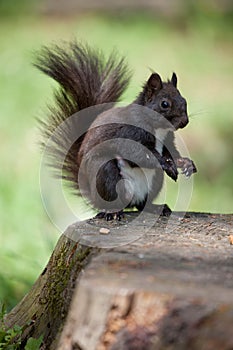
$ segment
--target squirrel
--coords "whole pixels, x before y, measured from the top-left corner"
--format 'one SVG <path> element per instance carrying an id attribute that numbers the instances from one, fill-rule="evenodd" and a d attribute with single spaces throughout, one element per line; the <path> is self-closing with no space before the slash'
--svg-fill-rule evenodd
<path id="1" fill-rule="evenodd" d="M 178 175 L 178 167 L 187 178 L 197 171 L 195 164 L 192 160 L 182 157 L 176 148 L 174 140 L 174 132 L 178 129 L 184 128 L 188 123 L 187 104 L 177 88 L 177 75 L 173 73 L 170 81 L 163 82 L 159 74 L 153 72 L 143 86 L 142 90 L 131 104 L 122 107 L 116 106 L 129 83 L 131 75 L 124 58 L 120 58 L 113 52 L 106 61 L 102 53 L 84 44 L 73 41 L 66 46 L 60 47 L 56 45 L 42 48 L 35 58 L 34 66 L 57 82 L 60 86 L 55 92 L 55 106 L 49 106 L 49 115 L 47 119 L 41 121 L 41 126 L 43 138 L 43 145 L 47 145 L 47 152 L 50 158 L 49 164 L 58 171 L 58 175 L 69 182 L 75 189 L 77 193 L 81 193 L 98 212 L 97 217 L 109 220 L 121 220 L 124 215 L 123 209 L 136 207 L 139 211 L 146 210 L 164 215 L 170 215 L 171 211 L 167 204 L 157 205 L 152 203 L 159 193 L 162 187 L 165 173 L 176 182 Z"/>

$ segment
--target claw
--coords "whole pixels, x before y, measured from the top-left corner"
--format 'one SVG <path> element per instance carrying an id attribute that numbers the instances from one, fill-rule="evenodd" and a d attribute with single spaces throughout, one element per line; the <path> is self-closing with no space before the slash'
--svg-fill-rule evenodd
<path id="1" fill-rule="evenodd" d="M 176 163 L 179 168 L 181 168 L 181 174 L 185 175 L 188 178 L 193 174 L 197 172 L 196 166 L 195 165 L 192 160 L 191 160 L 187 158 L 180 158 L 176 160 Z"/>
<path id="2" fill-rule="evenodd" d="M 101 212 L 96 215 L 95 218 L 101 219 L 105 219 L 107 221 L 111 221 L 115 220 L 120 221 L 124 218 L 124 214 L 122 209 L 121 211 L 117 212 Z"/>

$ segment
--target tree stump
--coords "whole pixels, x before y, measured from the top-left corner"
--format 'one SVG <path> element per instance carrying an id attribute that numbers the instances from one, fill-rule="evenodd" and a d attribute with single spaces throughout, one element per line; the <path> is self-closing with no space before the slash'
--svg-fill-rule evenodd
<path id="1" fill-rule="evenodd" d="M 72 350 L 76 349 L 87 350 L 138 350 L 177 349 L 210 350 L 215 349 L 228 350 L 233 349 L 232 327 L 233 321 L 233 215 L 227 215 L 192 213 L 176 213 L 170 218 L 161 217 L 155 221 L 152 215 L 144 214 L 142 218 L 135 213 L 128 213 L 123 221 L 119 223 L 93 219 L 71 225 L 61 238 L 47 266 L 29 293 L 8 315 L 6 320 L 9 327 L 16 323 L 22 325 L 32 319 L 32 323 L 23 333 L 24 340 L 31 336 L 37 337 L 43 334 L 44 340 L 43 349 Z"/>

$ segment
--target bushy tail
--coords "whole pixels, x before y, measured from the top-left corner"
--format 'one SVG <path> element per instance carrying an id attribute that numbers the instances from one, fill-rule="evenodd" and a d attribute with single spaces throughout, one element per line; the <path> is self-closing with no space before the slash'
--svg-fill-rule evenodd
<path id="1" fill-rule="evenodd" d="M 123 58 L 118 58 L 113 52 L 106 61 L 102 53 L 87 46 L 75 41 L 67 44 L 62 48 L 56 45 L 50 47 L 44 47 L 36 57 L 34 64 L 38 69 L 58 82 L 59 86 L 54 95 L 55 101 L 54 106 L 49 106 L 49 114 L 47 120 L 41 121 L 41 127 L 44 145 L 50 138 L 50 142 L 47 151 L 50 157 L 50 164 L 54 169 L 63 170 L 62 177 L 70 181 L 74 184 L 77 184 L 77 176 L 78 172 L 77 155 L 85 133 L 80 136 L 79 130 L 76 130 L 79 136 L 75 139 L 74 130 L 80 128 L 76 119 L 74 124 L 61 127 L 71 115 L 88 107 L 109 103 L 109 105 L 96 107 L 86 118 L 84 131 L 88 130 L 87 129 L 100 112 L 109 108 L 114 103 L 118 101 L 128 85 L 130 78 L 130 74 L 127 66 Z"/>

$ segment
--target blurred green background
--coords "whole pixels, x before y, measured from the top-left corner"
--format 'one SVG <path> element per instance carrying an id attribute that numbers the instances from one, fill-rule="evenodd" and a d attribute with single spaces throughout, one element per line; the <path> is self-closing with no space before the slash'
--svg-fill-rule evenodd
<path id="1" fill-rule="evenodd" d="M 175 71 L 179 78 L 179 89 L 188 101 L 190 120 L 188 127 L 179 132 L 186 144 L 192 157 L 199 169 L 194 178 L 194 188 L 189 210 L 223 213 L 232 213 L 233 195 L 232 179 L 233 171 L 233 121 L 232 104 L 233 82 L 232 10 L 230 1 L 155 1 L 153 7 L 148 7 L 146 2 L 136 1 L 137 5 L 117 5 L 109 1 L 107 10 L 96 1 L 45 1 L 41 3 L 33 1 L 0 0 L 0 143 L 1 149 L 0 196 L 0 301 L 5 302 L 9 310 L 26 293 L 45 265 L 60 234 L 48 218 L 43 206 L 40 195 L 39 174 L 41 154 L 38 144 L 39 134 L 35 117 L 42 116 L 47 103 L 52 101 L 53 82 L 35 70 L 31 64 L 33 57 L 33 52 L 45 44 L 76 38 L 86 41 L 92 45 L 101 48 L 107 54 L 114 48 L 127 57 L 128 62 L 134 73 L 131 84 L 124 97 L 124 101 L 132 101 L 138 93 L 143 82 L 148 78 L 151 68 L 160 73 L 165 80 Z M 167 203 L 173 208 L 176 196 L 176 184 L 168 184 Z M 52 207 L 57 207 L 49 190 L 47 194 Z"/>

